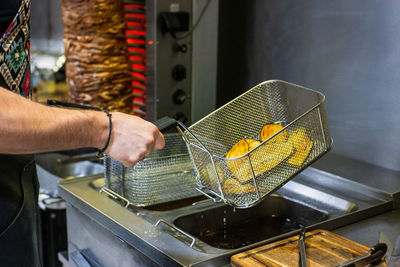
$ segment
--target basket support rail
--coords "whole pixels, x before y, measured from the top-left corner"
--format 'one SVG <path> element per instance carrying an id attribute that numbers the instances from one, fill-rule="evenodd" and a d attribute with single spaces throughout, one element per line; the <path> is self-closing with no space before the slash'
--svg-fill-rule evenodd
<path id="1" fill-rule="evenodd" d="M 166 221 L 162 219 L 159 219 L 155 225 L 155 227 L 157 227 L 162 223 L 166 224 L 168 226 L 174 230 L 180 233 L 190 239 L 191 239 L 191 242 L 190 247 L 193 248 L 194 244 L 195 246 L 196 241 L 195 237 L 192 236 L 186 233 L 173 225 Z"/>
<path id="2" fill-rule="evenodd" d="M 216 169 L 216 168 L 213 156 L 211 153 L 203 144 L 198 138 L 198 137 L 189 130 L 184 124 L 179 121 L 177 121 L 178 129 L 181 133 L 187 144 L 192 145 L 193 145 L 186 136 L 184 132 L 185 131 L 187 131 L 200 145 L 209 156 L 211 160 L 212 165 L 216 176 L 217 177 L 218 187 L 219 190 L 223 200 L 225 204 L 226 202 L 226 201 L 223 193 L 219 175 Z M 200 192 L 204 194 L 208 197 L 208 194 L 207 194 L 201 190 L 199 190 Z M 212 197 L 209 198 L 213 199 Z M 184 131 L 181 130 L 184 129 Z"/>
<path id="3" fill-rule="evenodd" d="M 203 144 L 198 138 L 198 137 L 189 130 L 184 124 L 179 121 L 177 121 L 177 125 L 180 127 L 177 127 L 178 129 L 181 133 L 185 140 L 188 144 L 192 144 L 191 143 L 184 132 L 185 131 L 186 131 L 201 145 L 202 149 L 204 149 L 209 155 L 213 155 L 210 152 Z M 184 131 L 181 130 L 184 129 Z"/>
<path id="4" fill-rule="evenodd" d="M 226 203 L 223 198 L 222 198 L 218 196 L 214 197 L 204 191 L 203 192 L 203 188 L 200 188 L 196 187 L 195 189 L 205 196 L 213 201 L 213 202 L 218 203 L 222 202 L 222 200 L 225 204 Z"/>
<path id="5" fill-rule="evenodd" d="M 106 187 L 102 187 L 99 192 L 102 193 L 103 193 L 112 198 L 116 200 L 119 200 L 124 203 L 124 207 L 127 208 L 131 205 L 133 205 L 134 204 L 127 199 L 118 194 L 110 189 Z"/>
<path id="6" fill-rule="evenodd" d="M 321 126 L 321 130 L 324 142 L 325 142 L 325 148 L 327 148 L 327 142 L 326 137 L 324 132 L 324 128 L 322 120 L 320 108 L 318 108 L 319 121 Z"/>
<path id="7" fill-rule="evenodd" d="M 252 177 L 253 181 L 257 196 L 258 199 L 261 199 L 258 188 L 258 184 L 256 182 L 256 178 L 255 180 L 256 175 L 255 175 L 253 167 L 250 159 L 250 155 L 248 153 L 247 158 L 250 168 L 252 175 Z"/>

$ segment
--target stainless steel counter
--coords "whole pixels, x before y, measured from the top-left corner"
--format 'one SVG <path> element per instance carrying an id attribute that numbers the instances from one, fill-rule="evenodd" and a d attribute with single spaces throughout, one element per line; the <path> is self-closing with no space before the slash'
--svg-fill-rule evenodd
<path id="1" fill-rule="evenodd" d="M 313 164 L 313 167 L 324 170 L 328 172 L 363 184 L 383 191 L 393 195 L 400 193 L 400 172 L 388 169 L 357 160 L 332 153 L 328 153 L 323 157 Z"/>
<path id="2" fill-rule="evenodd" d="M 134 207 L 124 208 L 119 202 L 97 192 L 102 182 L 101 176 L 91 176 L 75 180 L 62 181 L 60 185 L 60 195 L 68 202 L 67 213 L 69 240 L 68 257 L 77 252 L 83 254 L 92 264 L 97 263 L 102 266 L 114 266 L 116 262 L 120 266 L 128 266 L 133 264 L 148 266 L 223 266 L 229 263 L 230 255 L 299 233 L 295 229 L 240 248 L 232 249 L 223 249 L 214 247 L 197 237 L 193 239 L 184 231 L 177 226 L 177 220 L 186 216 L 192 216 L 195 221 L 197 215 L 222 206 L 222 204 L 215 204 L 208 200 L 201 201 L 189 206 L 163 211 L 157 211 Z M 343 168 L 347 160 L 340 157 L 335 157 L 323 168 L 327 169 L 332 168 L 330 172 L 317 169 L 309 168 L 300 174 L 277 192 L 287 203 L 294 202 L 327 215 L 322 221 L 313 222 L 305 226 L 309 229 L 321 228 L 330 230 L 345 231 L 341 227 L 384 213 L 391 211 L 397 201 L 397 192 L 394 187 L 387 187 L 393 178 L 392 185 L 398 185 L 397 177 L 395 173 L 388 178 L 380 175 L 375 166 L 369 165 L 363 165 L 363 172 L 358 173 L 350 167 L 363 163 L 357 162 Z M 353 227 L 343 235 L 349 235 L 351 240 L 358 235 L 351 235 Z M 336 160 L 340 163 L 335 171 L 333 167 Z M 376 182 L 382 180 L 386 181 L 381 186 Z M 166 222 L 156 225 L 159 220 Z M 266 205 L 264 209 L 272 209 Z M 351 178 L 347 179 L 346 172 Z M 363 173 L 363 179 L 359 177 Z M 337 175 L 342 171 L 341 176 Z"/>
<path id="3" fill-rule="evenodd" d="M 391 244 L 394 244 L 398 235 L 400 235 L 400 209 L 396 209 L 382 214 L 377 216 L 372 217 L 337 229 L 333 231 L 333 232 L 348 238 L 354 241 L 362 244 L 366 246 L 371 247 L 375 245 L 379 240 L 380 232 L 384 233 L 387 237 Z"/>

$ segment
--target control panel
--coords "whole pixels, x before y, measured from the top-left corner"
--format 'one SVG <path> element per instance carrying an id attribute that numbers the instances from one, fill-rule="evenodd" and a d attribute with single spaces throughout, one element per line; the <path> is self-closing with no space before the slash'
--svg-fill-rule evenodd
<path id="1" fill-rule="evenodd" d="M 147 16 L 147 45 L 146 49 L 147 53 L 147 93 L 147 119 L 151 120 L 155 120 L 165 116 L 169 116 L 181 121 L 187 125 L 191 125 L 192 85 L 192 35 L 191 31 L 192 19 L 192 0 L 146 0 Z"/>

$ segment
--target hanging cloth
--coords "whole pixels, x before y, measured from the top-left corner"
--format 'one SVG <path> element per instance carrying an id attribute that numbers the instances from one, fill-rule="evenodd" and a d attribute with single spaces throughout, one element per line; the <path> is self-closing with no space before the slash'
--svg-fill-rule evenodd
<path id="1" fill-rule="evenodd" d="M 0 40 L 0 86 L 7 88 L 14 92 L 26 97 L 31 97 L 30 82 L 30 22 L 30 0 L 23 0 L 17 14 Z"/>
<path id="2" fill-rule="evenodd" d="M 0 266 L 40 266 L 39 242 L 38 207 L 38 197 L 39 187 L 36 174 L 36 167 L 32 155 L 0 155 Z M 30 0 L 22 0 L 21 5 L 15 17 L 0 40 L 0 86 L 28 98 L 31 98 L 30 81 L 30 50 L 29 46 L 30 30 Z"/>

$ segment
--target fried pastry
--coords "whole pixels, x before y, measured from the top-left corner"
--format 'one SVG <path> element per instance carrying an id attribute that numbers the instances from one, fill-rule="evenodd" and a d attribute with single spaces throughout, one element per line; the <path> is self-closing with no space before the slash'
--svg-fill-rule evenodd
<path id="1" fill-rule="evenodd" d="M 250 156 L 250 160 L 252 165 L 255 177 L 256 177 L 270 170 L 275 167 L 287 158 L 292 154 L 294 149 L 292 144 L 285 142 L 279 143 L 267 143 L 253 151 Z M 231 171 L 240 182 L 244 183 L 252 179 L 253 177 L 250 165 L 247 161 L 239 167 Z"/>
<path id="2" fill-rule="evenodd" d="M 289 158 L 287 162 L 292 165 L 297 167 L 301 167 L 304 162 L 309 154 L 313 146 L 313 142 L 311 140 L 308 136 L 304 127 L 300 127 L 294 131 L 290 136 L 288 139 L 288 143 L 290 143 L 294 146 L 296 150 L 294 154 Z"/>
<path id="3" fill-rule="evenodd" d="M 282 129 L 283 129 L 283 126 L 279 124 L 267 124 L 263 126 L 263 127 L 260 134 L 262 142 L 266 140 L 273 135 Z M 280 133 L 269 141 L 270 142 L 286 142 L 288 135 L 286 130 Z"/>
<path id="4" fill-rule="evenodd" d="M 214 188 L 216 190 L 217 187 L 218 189 L 216 174 L 215 176 L 215 171 L 213 166 L 212 163 L 210 163 L 205 166 L 205 167 L 201 169 L 201 173 L 200 177 L 202 177 L 202 182 L 207 186 L 210 188 Z M 218 178 L 222 185 L 225 179 L 223 169 L 217 164 L 215 164 L 216 170 L 217 170 Z"/>
<path id="5" fill-rule="evenodd" d="M 226 158 L 235 158 L 241 156 L 249 151 L 249 146 L 245 139 L 242 139 L 234 145 L 228 152 L 226 155 Z"/>
<path id="6" fill-rule="evenodd" d="M 261 144 L 261 142 L 257 140 L 251 139 L 243 139 L 247 142 L 248 146 L 248 151 L 250 151 L 256 147 Z"/>
<path id="7" fill-rule="evenodd" d="M 255 192 L 255 187 L 251 184 L 246 184 L 244 185 L 240 184 L 240 182 L 233 178 L 229 178 L 225 180 L 225 181 L 222 188 L 223 193 L 228 194 L 241 194 Z"/>

